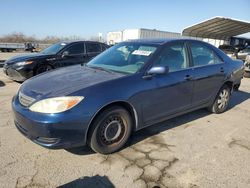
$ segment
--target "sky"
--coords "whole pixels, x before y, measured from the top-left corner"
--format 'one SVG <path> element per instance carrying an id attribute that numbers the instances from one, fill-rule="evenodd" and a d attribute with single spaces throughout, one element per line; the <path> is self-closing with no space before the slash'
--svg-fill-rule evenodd
<path id="1" fill-rule="evenodd" d="M 96 36 L 100 33 L 104 35 L 110 31 L 116 31 L 125 29 L 142 28 L 154 29 L 173 32 L 180 32 L 186 27 L 210 18 L 218 16 L 228 17 L 243 20 L 250 22 L 250 0 L 173 0 L 84 0 L 42 0 L 38 1 L 30 0 L 0 0 L 0 36 L 16 32 L 21 32 L 27 35 L 32 35 L 39 38 L 47 36 L 53 36 L 66 37 L 75 35 L 84 38 Z M 244 36 L 250 37 L 250 33 Z"/>

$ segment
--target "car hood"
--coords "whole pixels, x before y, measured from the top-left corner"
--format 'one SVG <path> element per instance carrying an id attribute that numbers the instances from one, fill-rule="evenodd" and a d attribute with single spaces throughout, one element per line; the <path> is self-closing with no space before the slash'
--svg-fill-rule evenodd
<path id="1" fill-rule="evenodd" d="M 40 99 L 52 97 L 63 96 L 69 95 L 73 93 L 96 84 L 125 76 L 125 74 L 118 73 L 112 72 L 108 72 L 87 67 L 86 66 L 76 65 L 77 66 L 72 66 L 51 71 L 34 77 L 24 82 L 20 90 L 23 94 L 36 99 Z"/>
<path id="2" fill-rule="evenodd" d="M 11 65 L 9 64 L 14 64 L 14 63 L 23 61 L 37 59 L 50 57 L 55 55 L 48 55 L 40 53 L 27 53 L 29 54 L 24 54 L 16 56 L 13 57 L 5 61 L 6 64 Z"/>

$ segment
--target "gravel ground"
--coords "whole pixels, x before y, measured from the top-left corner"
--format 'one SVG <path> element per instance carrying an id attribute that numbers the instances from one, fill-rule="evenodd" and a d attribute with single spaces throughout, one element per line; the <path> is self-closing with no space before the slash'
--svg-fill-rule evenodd
<path id="1" fill-rule="evenodd" d="M 120 152 L 106 156 L 94 153 L 86 148 L 73 149 L 69 151 L 63 150 L 50 150 L 40 147 L 24 137 L 18 132 L 14 125 L 11 110 L 11 98 L 17 91 L 21 84 L 11 81 L 5 77 L 0 69 L 0 157 L 0 187 L 6 188 L 11 187 L 73 187 L 104 188 L 109 187 L 126 188 L 139 188 L 159 186 L 160 187 L 183 187 L 187 188 L 202 187 L 208 187 L 243 188 L 250 187 L 250 90 L 250 79 L 244 79 L 240 88 L 240 91 L 233 94 L 229 111 L 219 115 L 209 113 L 205 110 L 199 110 L 150 127 L 138 132 L 132 136 L 128 146 Z"/>

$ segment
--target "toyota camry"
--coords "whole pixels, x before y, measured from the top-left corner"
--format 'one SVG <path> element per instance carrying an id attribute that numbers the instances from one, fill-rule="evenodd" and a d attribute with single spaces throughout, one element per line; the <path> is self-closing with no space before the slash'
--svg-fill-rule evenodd
<path id="1" fill-rule="evenodd" d="M 24 82 L 17 93 L 13 98 L 12 105 L 14 113 L 14 121 L 17 128 L 21 133 L 37 144 L 49 148 L 65 148 L 78 147 L 87 145 L 97 152 L 107 154 L 120 150 L 128 140 L 132 132 L 197 109 L 206 108 L 214 113 L 223 113 L 228 107 L 231 95 L 234 89 L 238 89 L 242 78 L 244 68 L 242 61 L 230 59 L 224 52 L 209 44 L 201 41 L 185 39 L 170 39 L 158 40 L 139 40 L 120 43 L 107 50 L 93 59 L 85 65 L 78 65 L 51 71 L 34 77 Z"/>

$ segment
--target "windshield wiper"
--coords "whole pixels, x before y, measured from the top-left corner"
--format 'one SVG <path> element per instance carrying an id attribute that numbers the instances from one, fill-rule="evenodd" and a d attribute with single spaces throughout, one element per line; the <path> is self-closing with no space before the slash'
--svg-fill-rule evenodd
<path id="1" fill-rule="evenodd" d="M 110 73 L 114 73 L 114 72 L 108 69 L 102 68 L 103 67 L 93 66 L 87 66 L 87 67 L 99 70 L 104 71 Z"/>

